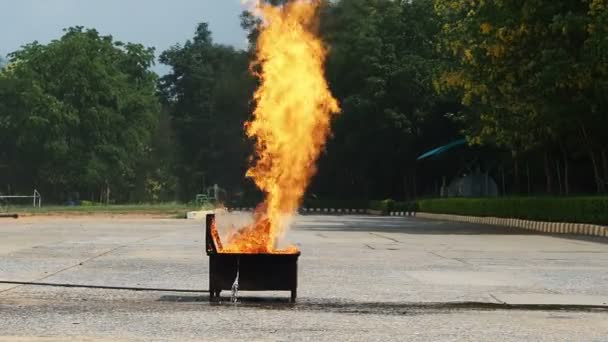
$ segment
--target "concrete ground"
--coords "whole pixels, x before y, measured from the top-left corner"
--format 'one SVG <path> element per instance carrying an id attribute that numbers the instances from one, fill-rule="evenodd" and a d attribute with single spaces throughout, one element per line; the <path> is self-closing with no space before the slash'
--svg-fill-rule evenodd
<path id="1" fill-rule="evenodd" d="M 288 238 L 301 247 L 298 304 L 286 303 L 287 293 L 244 293 L 240 304 L 210 304 L 206 293 L 140 292 L 25 286 L 0 283 L 0 341 L 78 341 L 155 340 L 348 341 L 608 341 L 608 239 L 580 239 L 538 235 L 511 229 L 393 217 L 349 216 L 300 216 Z M 29 218 L 0 221 L 0 281 L 15 281 L 177 289 L 207 289 L 208 261 L 203 250 L 203 226 L 196 221 L 137 218 L 90 218 Z"/>

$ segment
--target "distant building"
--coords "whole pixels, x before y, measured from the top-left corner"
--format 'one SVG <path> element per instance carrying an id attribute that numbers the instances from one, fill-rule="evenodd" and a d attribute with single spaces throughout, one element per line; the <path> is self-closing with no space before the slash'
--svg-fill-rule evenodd
<path id="1" fill-rule="evenodd" d="M 453 180 L 446 188 L 445 184 L 442 188 L 441 193 L 441 197 L 497 197 L 499 193 L 497 184 L 491 176 L 487 173 L 482 173 L 478 170 L 473 173 L 463 176 Z"/>

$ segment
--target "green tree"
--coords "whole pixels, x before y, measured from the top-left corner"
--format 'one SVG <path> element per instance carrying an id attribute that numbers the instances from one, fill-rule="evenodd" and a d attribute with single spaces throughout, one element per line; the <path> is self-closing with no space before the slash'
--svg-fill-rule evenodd
<path id="1" fill-rule="evenodd" d="M 466 108 L 460 116 L 467 128 L 466 132 L 471 142 L 493 144 L 510 149 L 516 162 L 516 184 L 518 179 L 517 164 L 520 155 L 537 151 L 546 155 L 557 147 L 565 154 L 572 154 L 577 150 L 588 155 L 592 163 L 598 191 L 604 190 L 599 163 L 599 132 L 594 129 L 604 123 L 605 111 L 601 112 L 598 105 L 603 97 L 597 89 L 599 72 L 606 67 L 605 57 L 591 53 L 601 51 L 601 44 L 594 42 L 591 32 L 601 32 L 605 26 L 593 26 L 591 20 L 594 7 L 604 9 L 597 12 L 596 19 L 600 21 L 605 8 L 602 1 L 556 1 L 546 2 L 530 0 L 515 2 L 496 0 L 476 2 L 462 0 L 456 1 L 436 0 L 435 8 L 443 23 L 441 46 L 443 52 L 454 56 L 454 62 L 436 82 L 440 90 L 457 92 Z M 550 169 L 545 162 L 547 186 L 550 190 Z"/>
<path id="2" fill-rule="evenodd" d="M 243 125 L 251 111 L 250 101 L 255 83 L 249 73 L 249 55 L 243 51 L 237 51 L 233 48 L 213 43 L 211 34 L 206 23 L 202 23 L 197 27 L 194 37 L 183 45 L 177 45 L 162 53 L 160 59 L 162 63 L 171 67 L 172 71 L 160 79 L 159 87 L 165 104 L 171 117 L 179 148 L 179 166 L 177 172 L 180 181 L 181 197 L 190 200 L 194 195 L 215 184 L 234 192 L 242 192 L 245 184 L 243 182 L 249 148 L 249 144 L 244 134 Z"/>
<path id="3" fill-rule="evenodd" d="M 249 10 L 247 10 L 242 12 L 240 16 L 241 26 L 244 30 L 248 32 L 248 36 L 247 36 L 250 46 L 249 45 L 250 50 L 254 50 L 257 40 L 259 32 L 259 27 L 262 23 L 262 20 Z M 261 2 L 273 5 L 274 6 L 280 6 L 292 0 L 262 0 Z M 317 0 L 322 1 L 326 4 L 328 0 Z"/>
<path id="4" fill-rule="evenodd" d="M 131 201 L 161 202 L 176 201 L 178 198 L 178 191 L 177 187 L 179 183 L 176 173 L 180 160 L 176 155 L 178 150 L 176 141 L 175 132 L 171 124 L 169 113 L 164 109 L 160 115 L 159 122 L 155 131 L 152 136 L 152 140 L 146 157 L 139 162 L 136 168 L 137 181 L 135 191 L 131 197 Z"/>
<path id="5" fill-rule="evenodd" d="M 0 134 L 5 140 L 5 160 L 10 167 L 8 183 L 16 184 L 28 192 L 34 186 L 59 200 L 78 192 L 82 198 L 98 199 L 101 192 L 110 187 L 115 199 L 126 200 L 135 184 L 135 167 L 148 151 L 151 134 L 158 120 L 159 108 L 155 86 L 156 75 L 149 70 L 154 60 L 154 50 L 139 45 L 114 41 L 111 36 L 101 36 L 96 30 L 74 27 L 66 30 L 64 37 L 45 45 L 34 42 L 11 54 L 9 67 L 0 74 L 0 83 L 9 84 L 0 88 Z"/>
<path id="6" fill-rule="evenodd" d="M 434 90 L 432 81 L 437 68 L 444 60 L 435 52 L 434 39 L 440 28 L 433 11 L 432 1 L 422 0 L 399 2 L 383 0 L 351 0 L 329 4 L 324 11 L 321 26 L 321 33 L 329 46 L 330 52 L 327 65 L 327 73 L 331 88 L 340 101 L 343 112 L 334 124 L 334 137 L 328 145 L 313 191 L 329 196 L 333 193 L 343 196 L 364 198 L 393 196 L 398 198 L 415 196 L 418 179 L 415 160 L 425 147 L 441 144 L 454 137 L 453 124 L 444 116 L 447 100 L 438 97 Z M 436 136 L 432 131 L 441 131 L 445 133 L 443 140 L 435 140 Z"/>
<path id="7" fill-rule="evenodd" d="M 608 152 L 606 146 L 605 131 L 602 129 L 608 125 L 608 85 L 608 1 L 604 0 L 592 0 L 589 5 L 589 19 L 587 23 L 587 30 L 589 36 L 585 43 L 585 61 L 589 67 L 589 71 L 587 77 L 585 90 L 585 100 L 588 104 L 590 108 L 587 118 L 588 123 L 586 125 L 592 132 L 594 150 L 599 151 L 599 156 L 603 171 L 601 175 L 596 174 L 596 179 L 600 178 L 603 183 L 604 191 L 608 190 Z"/>

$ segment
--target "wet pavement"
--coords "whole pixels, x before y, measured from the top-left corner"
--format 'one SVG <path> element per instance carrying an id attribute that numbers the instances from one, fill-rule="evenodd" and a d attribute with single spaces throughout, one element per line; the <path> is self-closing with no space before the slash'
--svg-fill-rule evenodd
<path id="1" fill-rule="evenodd" d="M 538 235 L 512 229 L 421 220 L 397 217 L 345 216 L 301 216 L 296 221 L 295 228 L 287 237 L 301 248 L 298 304 L 288 304 L 288 292 L 264 293 L 244 292 L 239 304 L 232 304 L 226 291 L 222 303 L 209 303 L 207 294 L 166 291 L 141 292 L 0 284 L 0 341 L 129 340 L 255 340 L 394 341 L 463 340 L 608 341 L 608 241 L 604 239 L 583 239 Z M 207 289 L 207 258 L 204 254 L 202 222 L 179 220 L 156 220 L 140 218 L 28 218 L 0 222 L 0 280 L 10 281 L 201 290 Z"/>

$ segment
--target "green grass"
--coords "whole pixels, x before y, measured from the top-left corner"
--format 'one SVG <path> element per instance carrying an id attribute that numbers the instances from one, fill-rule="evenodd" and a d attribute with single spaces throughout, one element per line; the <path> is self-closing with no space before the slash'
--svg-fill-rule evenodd
<path id="1" fill-rule="evenodd" d="M 169 203 L 164 203 L 160 204 L 144 204 L 102 205 L 74 206 L 58 206 L 54 205 L 44 206 L 40 208 L 36 208 L 29 206 L 4 206 L 2 211 L 27 215 L 38 215 L 42 216 L 47 215 L 68 214 L 79 215 L 110 214 L 115 215 L 137 214 L 154 215 L 159 215 L 171 217 L 185 217 L 186 212 L 207 209 L 211 209 L 211 206 L 202 207 L 195 204 Z"/>

